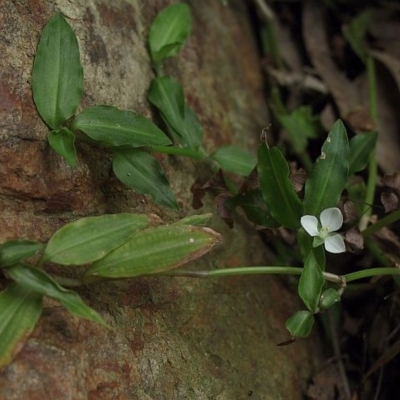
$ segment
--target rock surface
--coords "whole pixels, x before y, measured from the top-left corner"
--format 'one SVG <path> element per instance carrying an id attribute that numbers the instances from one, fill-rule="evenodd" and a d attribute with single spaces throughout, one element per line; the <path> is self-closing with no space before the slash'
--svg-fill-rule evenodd
<path id="1" fill-rule="evenodd" d="M 11 364 L 0 372 L 0 399 L 14 400 L 71 399 L 219 399 L 301 399 L 308 379 L 321 360 L 321 349 L 316 338 L 277 348 L 276 343 L 288 339 L 283 322 L 302 305 L 297 302 L 295 288 L 285 285 L 285 280 L 268 277 L 243 277 L 202 280 L 183 278 L 154 277 L 98 284 L 79 291 L 82 297 L 104 317 L 116 330 L 109 330 L 89 322 L 74 318 L 56 304 L 49 302 L 36 329 Z M 55 11 L 60 10 L 66 17 L 78 36 L 85 76 L 85 89 L 82 107 L 97 104 L 108 104 L 153 116 L 145 96 L 153 73 L 146 45 L 149 26 L 159 10 L 171 2 L 166 0 L 128 0 L 115 2 L 78 0 L 2 2 L 0 13 L 0 83 L 1 87 L 0 106 L 0 240 L 23 238 L 45 241 L 62 225 L 81 216 L 120 212 L 155 212 L 168 222 L 192 213 L 189 187 L 202 170 L 188 159 L 160 157 L 181 207 L 180 213 L 168 211 L 121 185 L 110 172 L 110 158 L 107 153 L 87 146 L 79 145 L 79 164 L 74 171 L 49 148 L 46 141 L 47 129 L 36 112 L 30 89 L 30 77 L 33 59 L 40 32 Z M 234 143 L 255 152 L 261 129 L 269 123 L 257 53 L 245 2 L 232 0 L 227 7 L 217 0 L 192 1 L 193 32 L 186 46 L 179 55 L 166 63 L 166 71 L 181 82 L 188 102 L 199 116 L 205 131 L 205 148 L 210 151 L 223 144 Z M 216 216 L 210 225 L 223 234 L 224 242 L 191 268 L 219 268 L 246 265 L 266 265 L 268 258 L 263 243 L 249 227 L 238 224 L 231 230 Z M 215 211 L 209 200 L 203 212 Z"/>

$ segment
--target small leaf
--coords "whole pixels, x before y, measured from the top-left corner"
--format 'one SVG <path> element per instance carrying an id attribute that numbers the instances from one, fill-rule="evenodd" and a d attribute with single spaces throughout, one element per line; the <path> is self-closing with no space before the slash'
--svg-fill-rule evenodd
<path id="1" fill-rule="evenodd" d="M 80 62 L 79 47 L 75 34 L 60 12 L 56 13 L 43 30 L 40 39 L 36 54 L 32 72 L 32 85 L 33 97 L 38 111 L 45 123 L 53 129 L 57 129 L 76 112 L 78 106 L 83 92 L 83 70 Z"/>
<path id="2" fill-rule="evenodd" d="M 96 106 L 88 107 L 73 120 L 71 127 L 74 131 L 78 130 L 83 132 L 88 135 L 91 139 L 113 146 L 121 146 L 125 145 L 133 147 L 152 146 L 160 146 L 172 144 L 170 139 L 148 119 L 137 113 L 130 111 L 119 110 L 115 107 L 100 105 Z"/>
<path id="3" fill-rule="evenodd" d="M 153 217 L 146 215 L 122 213 L 120 214 L 114 214 L 83 218 L 64 226 L 53 235 L 47 245 L 41 261 L 41 263 L 50 262 L 66 265 L 79 265 L 89 263 L 104 257 L 108 252 L 121 245 L 137 231 L 146 227 L 152 222 Z"/>
<path id="4" fill-rule="evenodd" d="M 149 228 L 140 232 L 123 245 L 92 265 L 85 275 L 92 276 L 100 276 L 112 278 L 134 277 L 136 276 L 152 274 L 176 268 L 200 257 L 208 252 L 217 243 L 221 241 L 221 237 L 217 232 L 205 227 L 199 227 L 176 224 L 168 226 L 161 226 L 154 228 Z"/>
<path id="5" fill-rule="evenodd" d="M 181 131 L 185 113 L 185 103 L 183 90 L 179 82 L 170 76 L 161 76 L 163 77 L 158 77 L 152 80 L 149 90 L 147 98 L 162 114 L 166 121 L 175 131 Z"/>
<path id="6" fill-rule="evenodd" d="M 169 76 L 164 76 L 153 79 L 148 94 L 148 99 L 160 112 L 169 129 L 174 140 L 180 143 L 184 146 L 195 150 L 201 145 L 203 134 L 202 128 L 197 116 L 194 112 L 185 102 L 183 90 L 180 84 L 173 78 Z"/>
<path id="7" fill-rule="evenodd" d="M 349 167 L 349 176 L 357 172 L 361 171 L 366 168 L 372 153 L 376 145 L 378 135 L 377 132 L 368 132 L 361 134 L 357 135 L 352 138 L 349 143 L 350 148 Z"/>
<path id="8" fill-rule="evenodd" d="M 0 245 L 0 267 L 9 267 L 19 262 L 23 259 L 31 257 L 44 248 L 44 245 L 40 243 L 32 241 L 20 239 L 15 240 L 10 240 L 5 242 Z"/>
<path id="9" fill-rule="evenodd" d="M 104 326 L 108 326 L 97 312 L 85 304 L 77 293 L 71 290 L 67 290 L 59 285 L 48 275 L 43 271 L 29 266 L 21 265 L 17 265 L 7 269 L 8 276 L 18 283 L 21 286 L 25 288 L 29 291 L 33 291 L 52 298 L 58 301 L 72 314 L 77 317 L 87 319 L 98 323 Z"/>
<path id="10" fill-rule="evenodd" d="M 191 30 L 191 17 L 190 10 L 187 4 L 181 3 L 175 3 L 163 9 L 156 17 L 151 26 L 149 36 L 149 45 L 152 59 L 154 64 L 158 65 L 167 58 L 173 56 L 178 53 L 185 43 L 188 36 Z"/>
<path id="11" fill-rule="evenodd" d="M 300 219 L 303 214 L 303 206 L 294 189 L 289 177 L 289 167 L 280 150 L 277 147 L 269 149 L 264 143 L 259 147 L 258 158 L 258 173 L 262 195 L 273 218 L 285 227 L 297 230 L 300 226 Z"/>
<path id="12" fill-rule="evenodd" d="M 255 157 L 240 147 L 235 145 L 227 145 L 218 148 L 210 157 L 217 162 L 223 170 L 230 172 L 237 173 L 238 175 L 245 176 L 249 175 L 256 165 L 257 161 Z"/>
<path id="13" fill-rule="evenodd" d="M 228 207 L 233 210 L 237 207 L 241 207 L 245 214 L 248 220 L 258 225 L 263 226 L 269 228 L 278 228 L 280 225 L 271 215 L 262 196 L 261 190 L 259 188 L 250 190 L 244 193 L 240 193 L 235 196 L 231 199 L 226 202 Z"/>
<path id="14" fill-rule="evenodd" d="M 15 283 L 11 283 L 5 290 L 0 293 L 0 369 L 9 364 L 16 355 L 22 348 L 26 340 L 33 330 L 42 312 L 42 296 Z"/>
<path id="15" fill-rule="evenodd" d="M 308 256 L 305 262 L 303 270 L 300 279 L 298 289 L 299 294 L 307 308 L 314 314 L 317 310 L 320 299 L 321 292 L 325 282 L 322 272 L 322 268 L 318 263 L 313 251 L 310 251 Z"/>
<path id="16" fill-rule="evenodd" d="M 156 203 L 175 209 L 179 209 L 175 197 L 171 189 L 168 181 L 160 165 L 156 159 L 146 152 L 138 149 L 122 148 L 114 149 L 113 168 L 115 174 L 121 182 L 137 191 L 138 193 L 150 195 Z"/>
<path id="17" fill-rule="evenodd" d="M 285 325 L 292 337 L 301 337 L 303 338 L 308 336 L 311 332 L 312 327 L 314 323 L 314 317 L 311 312 L 306 310 L 302 310 L 297 312 L 291 317 L 287 320 Z"/>
<path id="18" fill-rule="evenodd" d="M 297 153 L 305 151 L 308 143 L 308 138 L 316 138 L 321 134 L 322 128 L 319 117 L 312 114 L 312 110 L 310 106 L 302 106 L 289 113 L 278 113 L 277 115 L 280 122 L 287 132 L 294 150 Z"/>
<path id="19" fill-rule="evenodd" d="M 321 294 L 320 299 L 319 307 L 323 310 L 326 310 L 330 308 L 339 302 L 340 302 L 341 298 L 337 290 L 333 288 L 328 288 Z"/>
<path id="20" fill-rule="evenodd" d="M 329 133 L 327 138 L 322 147 L 321 151 L 321 155 L 316 162 L 309 177 L 306 182 L 304 200 L 305 214 L 317 216 L 323 210 L 327 208 L 336 206 L 345 187 L 348 178 L 349 162 L 349 145 L 347 137 L 347 133 L 342 121 L 338 120 L 334 125 Z"/>
<path id="21" fill-rule="evenodd" d="M 372 16 L 372 9 L 366 9 L 355 18 L 346 26 L 342 30 L 345 37 L 351 46 L 353 50 L 364 63 L 367 57 L 368 49 L 365 39 L 367 32 L 368 27 L 370 23 Z"/>
<path id="22" fill-rule="evenodd" d="M 71 168 L 75 168 L 77 159 L 76 151 L 74 143 L 75 141 L 75 136 L 69 129 L 65 127 L 59 130 L 54 130 L 49 133 L 48 138 L 49 143 L 53 150 L 63 157 L 70 166 Z"/>

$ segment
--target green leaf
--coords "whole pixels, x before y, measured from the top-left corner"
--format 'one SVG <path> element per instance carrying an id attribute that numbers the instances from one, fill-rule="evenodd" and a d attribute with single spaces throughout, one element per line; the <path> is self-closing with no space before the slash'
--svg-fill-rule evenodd
<path id="1" fill-rule="evenodd" d="M 322 267 L 318 263 L 313 251 L 310 251 L 308 256 L 305 262 L 303 270 L 300 279 L 298 288 L 298 292 L 304 303 L 309 310 L 314 314 L 317 310 L 318 306 L 322 289 L 325 283 L 325 280 L 322 273 Z"/>
<path id="2" fill-rule="evenodd" d="M 137 231 L 146 227 L 151 223 L 154 218 L 150 215 L 143 215 L 123 213 L 119 214 L 114 214 L 83 218 L 71 223 L 67 224 L 55 233 L 51 238 L 46 247 L 42 258 L 41 263 L 50 262 L 66 265 L 78 265 L 90 263 L 103 257 L 109 252 L 115 248 L 121 245 Z"/>
<path id="3" fill-rule="evenodd" d="M 53 150 L 63 157 L 70 166 L 71 168 L 75 168 L 77 159 L 76 151 L 74 143 L 75 141 L 75 136 L 69 129 L 65 127 L 59 130 L 54 130 L 49 133 L 48 138 L 49 143 Z"/>
<path id="4" fill-rule="evenodd" d="M 345 37 L 351 46 L 353 50 L 364 63 L 368 53 L 368 48 L 366 44 L 365 38 L 367 31 L 369 25 L 372 17 L 372 9 L 366 9 L 355 18 L 346 26 L 342 30 Z"/>
<path id="5" fill-rule="evenodd" d="M 269 228 L 278 228 L 280 225 L 271 215 L 262 196 L 261 190 L 259 188 L 250 190 L 244 193 L 240 193 L 230 199 L 226 201 L 227 206 L 233 210 L 237 207 L 241 207 L 245 214 L 248 220 L 258 225 L 263 226 Z"/>
<path id="6" fill-rule="evenodd" d="M 321 294 L 320 299 L 319 307 L 323 310 L 326 310 L 330 308 L 342 300 L 337 290 L 333 288 L 328 288 Z"/>
<path id="7" fill-rule="evenodd" d="M 235 173 L 242 176 L 246 176 L 249 175 L 256 165 L 257 161 L 255 157 L 240 147 L 235 145 L 227 145 L 218 148 L 210 157 L 217 162 L 223 170 Z"/>
<path id="8" fill-rule="evenodd" d="M 336 206 L 345 187 L 348 178 L 349 162 L 349 153 L 350 153 L 346 130 L 342 122 L 339 119 L 333 126 L 328 136 L 321 149 L 321 154 L 315 163 L 310 176 L 306 182 L 304 200 L 305 214 L 319 216 L 320 212 L 327 208 Z"/>
<path id="9" fill-rule="evenodd" d="M 22 348 L 24 343 L 33 330 L 42 312 L 42 296 L 15 283 L 11 283 L 4 291 L 0 293 L 0 369 L 9 364 L 15 356 Z"/>
<path id="10" fill-rule="evenodd" d="M 53 129 L 57 129 L 76 112 L 83 92 L 83 70 L 80 62 L 79 47 L 75 34 L 60 12 L 56 13 L 43 30 L 40 39 L 35 58 L 32 73 L 32 85 L 33 97 L 38 111 L 45 123 Z"/>
<path id="11" fill-rule="evenodd" d="M 135 189 L 138 193 L 150 195 L 156 203 L 175 209 L 179 209 L 175 197 L 171 189 L 168 181 L 160 165 L 156 159 L 146 152 L 138 149 L 122 148 L 114 149 L 113 168 L 115 174 L 121 182 L 130 187 Z"/>
<path id="12" fill-rule="evenodd" d="M 203 135 L 203 131 L 200 123 L 195 113 L 185 102 L 183 90 L 180 84 L 173 78 L 169 76 L 164 76 L 153 79 L 148 94 L 148 99 L 160 112 L 170 131 L 173 138 L 184 146 L 196 150 L 201 144 Z"/>
<path id="13" fill-rule="evenodd" d="M 289 113 L 277 113 L 278 118 L 283 127 L 285 128 L 290 138 L 290 142 L 293 147 L 293 149 L 296 153 L 305 152 L 309 138 L 315 138 L 321 135 L 322 129 L 319 117 L 312 114 L 312 108 L 309 106 L 302 106 Z"/>
<path id="14" fill-rule="evenodd" d="M 163 9 L 156 17 L 151 26 L 149 36 L 149 44 L 152 60 L 157 66 L 167 58 L 173 56 L 178 53 L 185 43 L 188 36 L 191 30 L 191 17 L 190 10 L 187 4 L 181 3 L 175 3 Z"/>
<path id="15" fill-rule="evenodd" d="M 74 131 L 78 130 L 83 132 L 88 135 L 91 139 L 113 146 L 121 146 L 125 145 L 133 147 L 152 146 L 160 146 L 172 144 L 170 139 L 148 119 L 137 113 L 130 111 L 119 110 L 115 107 L 100 105 L 96 106 L 88 107 L 73 120 L 71 127 Z"/>
<path id="16" fill-rule="evenodd" d="M 106 323 L 97 312 L 85 304 L 77 293 L 71 290 L 67 290 L 59 285 L 48 275 L 43 271 L 29 266 L 21 265 L 17 265 L 7 269 L 8 276 L 18 283 L 21 286 L 25 288 L 29 291 L 33 291 L 52 298 L 58 301 L 72 314 L 77 317 L 87 319 L 108 327 Z"/>
<path id="17" fill-rule="evenodd" d="M 259 149 L 258 156 L 258 173 L 262 195 L 273 218 L 285 227 L 297 230 L 300 226 L 300 219 L 303 214 L 303 206 L 294 189 L 289 177 L 289 167 L 280 150 L 277 147 L 269 149 L 266 144 L 262 144 Z"/>
<path id="18" fill-rule="evenodd" d="M 361 171 L 366 168 L 372 153 L 376 145 L 377 140 L 378 136 L 377 132 L 369 132 L 357 135 L 352 138 L 349 143 L 350 148 L 349 167 L 349 176 L 357 172 Z"/>
<path id="19" fill-rule="evenodd" d="M 176 268 L 200 257 L 208 252 L 217 243 L 221 241 L 221 237 L 217 232 L 205 227 L 198 227 L 178 224 L 174 224 L 169 226 L 161 226 L 154 228 L 149 228 L 138 233 L 123 245 L 110 253 L 104 258 L 95 262 L 85 274 L 89 276 L 100 276 L 112 278 L 134 277 L 136 276 L 152 274 Z"/>
<path id="20" fill-rule="evenodd" d="M 15 240 L 10 240 L 5 242 L 0 245 L 0 267 L 9 267 L 19 262 L 23 259 L 31 257 L 44 248 L 44 245 L 40 243 L 32 241 L 20 239 Z"/>
<path id="21" fill-rule="evenodd" d="M 302 310 L 297 312 L 291 317 L 287 320 L 285 325 L 292 337 L 307 337 L 311 332 L 312 327 L 314 323 L 314 317 L 311 312 L 306 310 Z"/>

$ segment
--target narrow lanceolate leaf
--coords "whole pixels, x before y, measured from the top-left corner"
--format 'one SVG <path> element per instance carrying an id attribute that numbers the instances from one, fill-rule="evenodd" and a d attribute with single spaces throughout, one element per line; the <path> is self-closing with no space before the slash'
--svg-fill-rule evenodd
<path id="1" fill-rule="evenodd" d="M 301 275 L 299 283 L 298 290 L 299 294 L 307 308 L 314 314 L 317 310 L 323 286 L 325 282 L 323 275 L 321 266 L 318 263 L 317 259 L 314 254 L 313 250 L 311 250 L 304 264 L 304 268 Z"/>
<path id="2" fill-rule="evenodd" d="M 302 310 L 297 312 L 291 317 L 287 320 L 285 325 L 292 337 L 301 337 L 303 338 L 308 336 L 311 332 L 312 327 L 314 323 L 314 317 L 311 312 L 306 310 Z"/>
<path id="3" fill-rule="evenodd" d="M 268 148 L 266 144 L 262 144 L 259 149 L 258 156 L 258 173 L 262 195 L 273 218 L 285 227 L 297 230 L 300 226 L 300 219 L 303 214 L 303 206 L 294 189 L 289 177 L 289 167 L 281 152 L 278 148 Z"/>
<path id="4" fill-rule="evenodd" d="M 156 159 L 146 152 L 139 149 L 121 148 L 114 149 L 113 166 L 114 172 L 118 179 L 126 185 L 136 190 L 138 193 L 150 195 L 156 203 L 175 209 L 179 209 L 174 196 L 168 181 L 160 165 Z"/>
<path id="5" fill-rule="evenodd" d="M 158 65 L 165 59 L 178 53 L 183 46 L 191 30 L 191 17 L 190 10 L 187 4 L 181 3 L 176 3 L 164 8 L 157 16 L 151 26 L 149 36 L 149 45 L 152 59 L 154 64 Z"/>
<path id="6" fill-rule="evenodd" d="M 55 151 L 64 158 L 71 168 L 75 168 L 77 159 L 76 151 L 74 143 L 75 141 L 75 136 L 69 129 L 65 127 L 59 130 L 54 130 L 49 133 L 48 138 L 49 143 L 53 150 Z"/>
<path id="7" fill-rule="evenodd" d="M 41 35 L 34 62 L 32 73 L 32 85 L 33 97 L 38 111 L 41 116 L 47 125 L 54 129 L 60 128 L 62 124 L 74 114 L 79 104 L 83 90 L 83 70 L 80 62 L 79 47 L 75 34 L 64 18 L 60 13 L 56 13 L 45 27 Z"/>
<path id="8" fill-rule="evenodd" d="M 44 245 L 40 243 L 32 241 L 20 239 L 3 242 L 0 246 L 0 268 L 5 267 L 9 267 L 20 262 L 23 259 L 31 257 L 44 248 Z"/>
<path id="9" fill-rule="evenodd" d="M 378 135 L 377 136 L 377 132 L 369 132 L 360 134 L 352 138 L 349 143 L 350 147 L 349 172 L 349 176 L 366 168 L 376 144 Z"/>
<path id="10" fill-rule="evenodd" d="M 194 111 L 185 103 L 183 90 L 180 84 L 173 78 L 169 76 L 164 76 L 153 79 L 148 94 L 148 99 L 160 112 L 169 129 L 170 133 L 174 140 L 186 147 L 193 149 L 197 149 L 201 144 L 203 135 L 203 131 L 200 123 Z"/>
<path id="11" fill-rule="evenodd" d="M 109 252 L 123 243 L 139 230 L 148 226 L 155 219 L 150 215 L 143 215 L 123 213 L 83 218 L 64 226 L 53 235 L 47 245 L 41 263 L 50 262 L 66 265 L 79 265 L 89 263 L 97 260 L 103 257 Z"/>
<path id="12" fill-rule="evenodd" d="M 122 246 L 112 252 L 103 259 L 96 262 L 91 266 L 87 272 L 87 276 L 100 276 L 114 278 L 131 277 L 152 274 L 176 268 L 200 257 L 210 251 L 213 246 L 221 240 L 221 236 L 217 232 L 205 227 L 199 227 L 184 225 L 175 224 L 168 226 L 161 226 L 154 228 L 149 228 L 140 232 Z"/>
<path id="13" fill-rule="evenodd" d="M 21 286 L 25 288 L 29 291 L 33 291 L 52 298 L 58 301 L 72 314 L 77 317 L 87 319 L 98 323 L 104 326 L 108 326 L 97 312 L 85 304 L 77 293 L 71 290 L 67 290 L 59 285 L 48 275 L 44 271 L 25 265 L 17 265 L 7 269 L 8 276 L 18 283 Z"/>
<path id="14" fill-rule="evenodd" d="M 15 283 L 11 283 L 4 291 L 0 293 L 0 369 L 10 363 L 15 356 L 22 348 L 25 342 L 33 330 L 42 312 L 42 296 Z"/>
<path id="15" fill-rule="evenodd" d="M 246 176 L 249 175 L 256 165 L 257 163 L 256 157 L 240 147 L 235 145 L 227 145 L 218 148 L 212 155 L 211 158 L 215 160 L 219 164 L 222 169 L 226 171 L 235 173 L 242 176 Z"/>
<path id="16" fill-rule="evenodd" d="M 71 126 L 72 130 L 82 131 L 92 139 L 111 146 L 121 146 L 125 145 L 133 147 L 152 146 L 160 146 L 172 144 L 170 139 L 154 124 L 148 119 L 137 113 L 130 111 L 120 110 L 111 106 L 100 105 L 87 108 L 74 119 Z"/>
<path id="17" fill-rule="evenodd" d="M 349 168 L 349 145 L 346 130 L 342 122 L 339 119 L 334 125 L 328 135 L 328 136 L 321 149 L 321 154 L 315 163 L 310 176 L 306 181 L 304 201 L 305 213 L 311 215 L 319 215 L 321 211 L 327 208 L 336 206 L 345 187 L 347 181 Z"/>

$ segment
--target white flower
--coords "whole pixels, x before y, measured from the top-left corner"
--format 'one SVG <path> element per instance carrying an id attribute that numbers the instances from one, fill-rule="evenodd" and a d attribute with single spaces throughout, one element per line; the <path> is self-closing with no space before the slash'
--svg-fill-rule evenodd
<path id="1" fill-rule="evenodd" d="M 339 208 L 334 207 L 323 210 L 320 215 L 321 224 L 316 217 L 311 215 L 306 215 L 301 218 L 300 222 L 305 231 L 314 238 L 313 246 L 316 247 L 323 243 L 326 251 L 333 253 L 342 253 L 346 250 L 344 241 L 342 235 L 333 232 L 337 231 L 343 225 L 343 216 Z"/>

